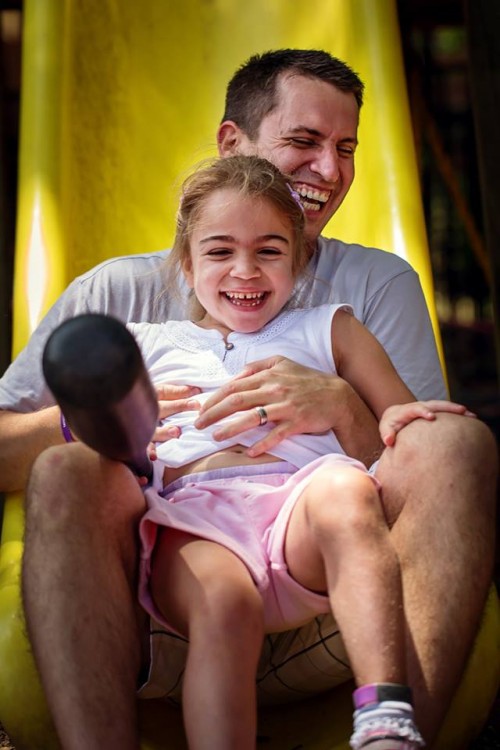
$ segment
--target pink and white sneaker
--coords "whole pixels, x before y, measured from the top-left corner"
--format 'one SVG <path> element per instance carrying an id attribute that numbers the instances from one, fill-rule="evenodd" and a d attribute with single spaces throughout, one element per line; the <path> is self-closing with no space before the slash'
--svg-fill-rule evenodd
<path id="1" fill-rule="evenodd" d="M 350 741 L 353 750 L 420 750 L 425 744 L 414 722 L 413 711 L 411 703 L 411 692 L 406 686 L 389 684 L 365 685 L 354 692 L 354 701 L 356 709 L 354 713 L 354 731 Z"/>

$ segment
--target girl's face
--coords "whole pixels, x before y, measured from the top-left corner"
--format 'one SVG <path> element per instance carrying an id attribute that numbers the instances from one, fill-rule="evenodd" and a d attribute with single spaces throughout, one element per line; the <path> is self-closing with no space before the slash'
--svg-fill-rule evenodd
<path id="1" fill-rule="evenodd" d="M 291 295 L 295 280 L 292 272 L 293 234 L 290 222 L 270 201 L 255 197 L 243 197 L 235 190 L 222 188 L 209 195 L 203 206 L 191 236 L 190 255 L 183 268 L 188 283 L 206 312 L 199 324 L 207 328 L 216 328 L 225 335 L 231 331 L 244 332 L 256 332 L 278 314 Z"/>

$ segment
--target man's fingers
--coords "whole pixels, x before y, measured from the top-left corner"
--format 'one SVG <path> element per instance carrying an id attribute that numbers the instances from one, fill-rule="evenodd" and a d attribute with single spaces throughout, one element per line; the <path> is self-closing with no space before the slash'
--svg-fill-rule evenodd
<path id="1" fill-rule="evenodd" d="M 254 374 L 237 380 L 232 380 L 219 388 L 204 402 L 200 413 L 204 415 L 209 410 L 216 406 L 220 408 L 220 412 L 221 416 L 225 416 L 236 411 L 251 408 L 254 400 L 258 403 L 259 395 L 262 401 L 262 393 L 261 388 L 268 385 L 266 378 L 260 374 Z M 210 422 L 217 421 L 210 416 Z"/>
<path id="2" fill-rule="evenodd" d="M 262 391 L 258 391 L 265 386 L 269 388 L 269 380 L 267 371 L 288 360 L 281 356 L 273 356 L 268 358 L 247 364 L 241 372 L 220 388 L 206 400 L 201 410 L 201 414 L 233 397 L 237 407 L 233 409 L 233 402 L 229 401 L 224 404 L 223 417 L 240 409 L 250 408 L 262 402 Z M 245 402 L 240 404 L 237 399 L 239 395 L 244 393 L 246 394 Z M 217 421 L 211 418 L 210 422 Z"/>
<path id="3" fill-rule="evenodd" d="M 260 426 L 260 417 L 255 409 L 250 409 L 238 418 L 233 419 L 228 423 L 215 429 L 213 433 L 213 438 L 216 440 L 221 442 L 225 440 L 230 439 L 244 432 Z M 194 426 L 198 426 L 196 422 Z"/>
<path id="4" fill-rule="evenodd" d="M 286 358 L 279 356 L 273 356 L 267 358 L 246 364 L 238 375 L 234 376 L 233 380 L 240 380 L 242 379 L 258 373 L 264 372 L 276 366 Z"/>
<path id="5" fill-rule="evenodd" d="M 267 407 L 262 391 L 251 390 L 227 395 L 222 394 L 220 401 L 219 398 L 219 391 L 204 404 L 200 410 L 200 414 L 195 423 L 195 428 L 202 429 L 211 425 L 230 415 L 234 414 L 241 411 L 248 412 L 247 430 L 248 428 L 255 426 L 250 418 L 250 413 L 255 407 L 263 404 Z"/>
<path id="6" fill-rule="evenodd" d="M 267 453 L 271 453 L 274 448 L 286 438 L 293 434 L 292 424 L 281 422 L 261 439 L 247 449 L 246 453 L 251 457 L 255 457 Z"/>

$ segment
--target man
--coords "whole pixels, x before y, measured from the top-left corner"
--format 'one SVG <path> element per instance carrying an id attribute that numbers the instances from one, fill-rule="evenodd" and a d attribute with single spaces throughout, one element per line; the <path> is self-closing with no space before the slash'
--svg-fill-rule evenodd
<path id="1" fill-rule="evenodd" d="M 137 556 L 135 526 L 145 507 L 136 481 L 124 466 L 102 460 L 79 443 L 47 451 L 35 464 L 28 494 L 26 540 L 23 581 L 28 626 L 47 698 L 64 748 L 103 747 L 138 748 L 135 693 L 142 657 L 143 617 L 137 611 L 135 588 Z M 405 262 L 392 255 L 318 236 L 347 193 L 352 182 L 362 84 L 348 68 L 320 51 L 279 51 L 251 59 L 232 79 L 218 136 L 219 154 L 256 153 L 269 159 L 290 176 L 303 201 L 312 256 L 310 265 L 294 295 L 302 305 L 346 300 L 386 348 L 404 380 L 419 399 L 444 397 L 444 389 L 426 309 L 416 275 Z M 429 744 L 436 734 L 458 682 L 477 629 L 491 577 L 493 555 L 495 446 L 489 431 L 480 421 L 442 414 L 432 423 L 417 421 L 401 432 L 394 448 L 384 451 L 377 469 L 388 523 L 402 565 L 409 652 L 408 679 L 413 688 L 418 722 Z M 38 359 L 49 330 L 66 317 L 88 310 L 106 312 L 131 320 L 183 317 L 182 309 L 165 300 L 161 308 L 152 303 L 161 291 L 161 254 L 110 261 L 76 281 L 38 329 L 28 347 L 1 382 L 0 453 L 4 490 L 23 486 L 33 460 L 46 446 L 61 443 L 59 412 L 27 365 Z M 237 409 L 249 410 L 232 431 L 255 425 L 255 407 L 264 407 L 276 427 L 255 449 L 265 453 L 287 433 L 334 429 L 347 453 L 368 460 L 380 451 L 366 407 L 343 381 L 307 371 L 285 360 L 263 362 L 235 389 L 227 386 L 200 419 L 202 427 Z M 161 401 L 164 414 L 182 410 L 195 392 L 166 387 Z"/>

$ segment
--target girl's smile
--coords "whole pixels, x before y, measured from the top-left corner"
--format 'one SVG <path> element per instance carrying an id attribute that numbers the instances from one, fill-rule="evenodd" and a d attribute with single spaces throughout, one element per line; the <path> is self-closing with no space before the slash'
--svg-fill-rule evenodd
<path id="1" fill-rule="evenodd" d="M 260 329 L 278 314 L 291 296 L 295 280 L 292 269 L 294 253 L 292 228 L 290 222 L 269 200 L 258 197 L 243 197 L 237 190 L 222 188 L 212 192 L 204 202 L 190 240 L 190 257 L 183 268 L 187 280 L 205 311 L 204 317 L 196 323 L 204 327 L 216 328 L 225 335 L 231 331 L 252 332 Z"/>

